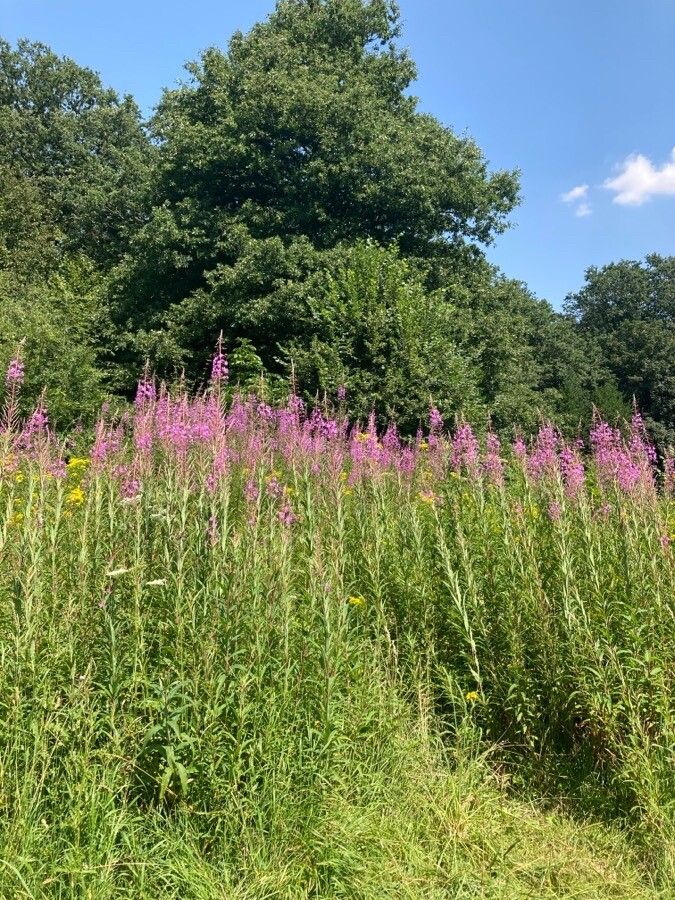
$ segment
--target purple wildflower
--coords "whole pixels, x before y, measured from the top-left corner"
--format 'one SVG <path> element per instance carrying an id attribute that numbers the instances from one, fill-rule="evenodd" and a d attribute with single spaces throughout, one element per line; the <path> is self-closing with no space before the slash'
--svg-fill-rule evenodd
<path id="1" fill-rule="evenodd" d="M 670 455 L 666 457 L 664 464 L 664 486 L 667 494 L 671 496 L 675 495 L 675 456 Z"/>
<path id="2" fill-rule="evenodd" d="M 24 365 L 21 359 L 17 356 L 12 359 L 9 364 L 6 375 L 6 384 L 9 386 L 18 386 L 22 384 L 24 380 Z"/>
<path id="3" fill-rule="evenodd" d="M 552 501 L 548 507 L 548 515 L 551 521 L 556 522 L 560 520 L 562 513 L 562 507 L 558 501 Z"/>
<path id="4" fill-rule="evenodd" d="M 283 491 L 283 487 L 277 478 L 276 474 L 272 474 L 266 481 L 266 492 L 269 497 L 277 497 L 281 495 Z"/>
<path id="5" fill-rule="evenodd" d="M 496 485 L 501 485 L 503 481 L 504 462 L 501 455 L 501 444 L 498 436 L 491 432 L 487 435 L 486 442 L 486 453 L 483 462 L 483 470 L 488 480 Z"/>
<path id="6" fill-rule="evenodd" d="M 290 527 L 298 520 L 287 500 L 278 513 L 278 520 L 286 527 Z"/>
<path id="7" fill-rule="evenodd" d="M 433 433 L 436 433 L 442 430 L 444 422 L 440 412 L 436 406 L 432 405 L 429 410 L 429 416 L 430 428 Z"/>
<path id="8" fill-rule="evenodd" d="M 558 470 L 558 462 L 557 451 L 559 440 L 558 433 L 549 422 L 541 426 L 535 440 L 534 447 L 528 462 L 529 473 L 536 483 L 545 477 L 555 476 Z"/>
<path id="9" fill-rule="evenodd" d="M 245 486 L 244 493 L 246 499 L 248 503 L 253 503 L 257 500 L 259 495 L 259 491 L 258 487 L 256 483 L 253 479 L 248 479 Z"/>
<path id="10" fill-rule="evenodd" d="M 226 356 L 222 352 L 220 345 L 213 359 L 211 370 L 211 382 L 217 384 L 227 381 L 229 374 L 228 364 Z"/>
<path id="11" fill-rule="evenodd" d="M 142 380 L 138 382 L 135 400 L 135 405 L 140 408 L 155 401 L 156 397 L 156 391 L 154 383 L 146 374 Z"/>
<path id="12" fill-rule="evenodd" d="M 577 452 L 570 445 L 565 445 L 561 450 L 559 456 L 560 469 L 562 476 L 566 494 L 570 499 L 574 499 L 584 487 L 585 477 L 585 472 L 583 463 Z"/>
<path id="13" fill-rule="evenodd" d="M 142 487 L 140 480 L 133 478 L 125 478 L 122 482 L 120 490 L 122 498 L 126 500 L 134 500 L 140 495 Z"/>
<path id="14" fill-rule="evenodd" d="M 458 472 L 464 470 L 474 478 L 478 473 L 479 467 L 479 453 L 480 449 L 478 441 L 470 425 L 462 423 L 455 431 L 452 441 L 452 449 L 451 460 L 453 469 Z"/>

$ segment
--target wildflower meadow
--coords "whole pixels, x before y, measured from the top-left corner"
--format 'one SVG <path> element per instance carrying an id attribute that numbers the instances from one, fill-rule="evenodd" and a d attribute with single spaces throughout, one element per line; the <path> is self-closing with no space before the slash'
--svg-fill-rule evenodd
<path id="1" fill-rule="evenodd" d="M 0 460 L 0 894 L 7 897 L 356 898 L 535 897 L 668 897 L 675 874 L 675 463 L 657 458 L 638 412 L 624 430 L 597 419 L 585 440 L 568 441 L 547 421 L 533 436 L 475 432 L 467 422 L 446 423 L 432 404 L 427 427 L 409 439 L 375 421 L 349 422 L 343 395 L 309 408 L 293 393 L 276 406 L 228 386 L 227 360 L 219 349 L 207 388 L 195 394 L 142 378 L 133 407 L 119 414 L 104 409 L 93 432 L 53 433 L 44 401 L 25 419 L 17 413 L 25 367 L 17 357 L 8 368 Z"/>

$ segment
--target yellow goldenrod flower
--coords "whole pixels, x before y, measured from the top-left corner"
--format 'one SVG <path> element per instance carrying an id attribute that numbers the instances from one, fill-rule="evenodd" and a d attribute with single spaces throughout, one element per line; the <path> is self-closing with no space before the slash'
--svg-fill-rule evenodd
<path id="1" fill-rule="evenodd" d="M 78 486 L 71 489 L 66 495 L 66 501 L 69 505 L 76 506 L 81 505 L 85 500 L 85 494 L 83 490 Z"/>
<path id="2" fill-rule="evenodd" d="M 348 601 L 349 605 L 356 607 L 360 607 L 365 605 L 365 599 L 359 595 L 354 596 L 349 596 Z"/>
<path id="3" fill-rule="evenodd" d="M 349 487 L 344 486 L 346 487 L 343 487 L 342 492 L 344 496 L 350 496 L 353 494 L 353 490 Z"/>
<path id="4" fill-rule="evenodd" d="M 90 460 L 85 457 L 72 457 L 69 461 L 67 465 L 68 470 L 72 473 L 77 471 L 86 469 L 90 464 Z"/>
<path id="5" fill-rule="evenodd" d="M 479 695 L 477 691 L 469 691 L 465 696 L 466 701 L 472 704 L 479 701 Z"/>
<path id="6" fill-rule="evenodd" d="M 16 483 L 20 483 L 24 481 L 25 477 L 23 473 L 21 472 L 17 472 L 14 479 Z"/>
<path id="7" fill-rule="evenodd" d="M 424 441 L 421 441 L 419 445 L 419 450 L 424 451 L 428 450 L 428 442 Z"/>
<path id="8" fill-rule="evenodd" d="M 344 482 L 348 479 L 348 473 L 345 471 L 341 471 L 339 475 L 340 480 Z"/>
<path id="9" fill-rule="evenodd" d="M 17 526 L 21 525 L 24 520 L 24 515 L 21 511 L 16 511 L 12 516 L 9 521 L 10 526 Z"/>

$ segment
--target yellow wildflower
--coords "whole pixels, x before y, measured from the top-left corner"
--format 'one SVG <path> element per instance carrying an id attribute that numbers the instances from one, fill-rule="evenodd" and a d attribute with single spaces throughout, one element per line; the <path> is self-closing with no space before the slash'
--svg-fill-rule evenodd
<path id="1" fill-rule="evenodd" d="M 16 483 L 20 483 L 24 481 L 25 477 L 23 473 L 21 472 L 17 472 L 14 479 Z"/>
<path id="2" fill-rule="evenodd" d="M 69 461 L 67 465 L 69 472 L 73 473 L 77 473 L 78 471 L 86 469 L 90 464 L 90 460 L 85 457 L 72 457 Z"/>
<path id="3" fill-rule="evenodd" d="M 424 451 L 428 450 L 428 442 L 423 440 L 424 441 L 421 441 L 419 445 L 419 449 L 420 451 Z"/>
<path id="4" fill-rule="evenodd" d="M 340 480 L 344 482 L 348 479 L 348 473 L 344 470 L 340 472 L 339 476 Z"/>
<path id="5" fill-rule="evenodd" d="M 437 498 L 436 494 L 432 491 L 422 491 L 418 493 L 419 499 L 424 503 L 431 505 L 435 505 Z"/>
<path id="6" fill-rule="evenodd" d="M 368 441 L 369 437 L 368 433 L 360 432 L 356 437 L 357 441 L 363 443 L 367 441 Z"/>
<path id="7" fill-rule="evenodd" d="M 348 597 L 348 602 L 351 606 L 358 607 L 365 605 L 365 600 L 362 596 L 358 595 Z"/>
<path id="8" fill-rule="evenodd" d="M 477 691 L 469 691 L 465 696 L 465 700 L 471 704 L 475 703 L 479 701 L 479 695 Z"/>
<path id="9" fill-rule="evenodd" d="M 266 482 L 270 482 L 274 480 L 278 480 L 282 475 L 282 471 L 275 469 L 266 477 Z"/>
<path id="10" fill-rule="evenodd" d="M 344 496 L 350 496 L 354 493 L 353 492 L 352 488 L 348 487 L 344 486 L 346 487 L 343 487 L 342 492 Z"/>
<path id="11" fill-rule="evenodd" d="M 283 487 L 283 494 L 286 496 L 292 496 L 295 492 L 295 488 L 287 485 Z"/>
<path id="12" fill-rule="evenodd" d="M 17 511 L 11 516 L 9 524 L 12 526 L 17 526 L 21 525 L 24 520 L 24 515 L 21 511 Z"/>
<path id="13" fill-rule="evenodd" d="M 79 487 L 75 487 L 66 494 L 66 502 L 70 505 L 77 506 L 82 504 L 85 500 L 85 494 L 83 490 Z"/>

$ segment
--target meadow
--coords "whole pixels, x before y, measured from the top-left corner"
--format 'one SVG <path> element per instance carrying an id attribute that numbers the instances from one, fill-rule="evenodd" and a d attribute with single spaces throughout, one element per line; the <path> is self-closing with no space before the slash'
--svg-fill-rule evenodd
<path id="1" fill-rule="evenodd" d="M 586 441 L 568 442 L 546 421 L 532 438 L 477 434 L 463 421 L 448 428 L 432 405 L 426 430 L 404 441 L 393 426 L 349 422 L 339 398 L 310 410 L 294 395 L 277 407 L 227 387 L 227 361 L 218 353 L 207 389 L 195 395 L 142 379 L 133 409 L 116 416 L 104 409 L 93 434 L 54 435 L 43 404 L 24 420 L 17 414 L 24 364 L 15 358 L 7 374 L 4 425 L 0 443 L 0 892 L 2 897 L 355 898 L 669 897 L 675 871 L 675 622 L 675 467 L 671 459 L 657 461 L 639 415 L 621 431 L 596 419 Z"/>

